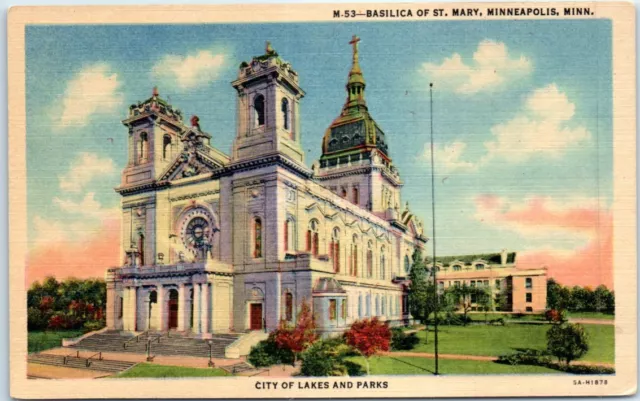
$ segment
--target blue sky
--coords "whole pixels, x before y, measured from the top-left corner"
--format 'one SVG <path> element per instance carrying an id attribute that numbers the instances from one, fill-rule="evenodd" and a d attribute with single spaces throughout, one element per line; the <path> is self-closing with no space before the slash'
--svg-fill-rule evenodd
<path id="1" fill-rule="evenodd" d="M 612 192 L 612 119 L 611 22 L 596 19 L 563 21 L 370 22 L 366 23 L 110 26 L 28 26 L 26 38 L 28 212 L 31 246 L 43 245 L 54 235 L 72 240 L 89 236 L 103 220 L 117 213 L 120 197 L 113 191 L 125 162 L 127 129 L 119 122 L 126 117 L 128 105 L 149 97 L 153 86 L 188 116 L 198 114 L 202 128 L 213 135 L 212 145 L 229 154 L 235 131 L 235 92 L 231 85 L 241 61 L 263 53 L 265 39 L 297 70 L 306 96 L 302 101 L 302 140 L 308 166 L 319 157 L 324 130 L 339 113 L 345 98 L 344 88 L 351 61 L 350 35 L 360 35 L 360 61 L 367 84 L 366 96 L 370 112 L 387 135 L 391 155 L 405 183 L 403 198 L 431 229 L 431 203 L 428 156 L 429 126 L 429 81 L 434 82 L 434 128 L 436 147 L 437 250 L 439 254 L 464 254 L 508 249 L 522 251 L 546 250 L 565 253 L 583 248 L 594 236 L 554 226 L 543 233 L 505 216 L 529 208 L 533 199 L 542 200 L 547 211 L 610 207 Z M 185 70 L 184 64 L 198 67 Z"/>

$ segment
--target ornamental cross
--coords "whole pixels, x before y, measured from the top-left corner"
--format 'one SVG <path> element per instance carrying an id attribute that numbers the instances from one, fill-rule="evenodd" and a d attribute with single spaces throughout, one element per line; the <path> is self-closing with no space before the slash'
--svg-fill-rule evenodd
<path id="1" fill-rule="evenodd" d="M 353 46 L 353 56 L 354 60 L 357 60 L 358 54 L 358 43 L 360 40 L 360 38 L 353 34 L 352 39 L 349 43 L 350 44 Z"/>

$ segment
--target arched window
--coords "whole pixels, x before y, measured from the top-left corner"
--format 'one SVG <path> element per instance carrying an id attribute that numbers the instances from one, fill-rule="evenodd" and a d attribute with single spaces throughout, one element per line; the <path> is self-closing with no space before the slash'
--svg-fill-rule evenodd
<path id="1" fill-rule="evenodd" d="M 148 137 L 146 132 L 144 132 L 140 134 L 139 141 L 139 148 L 138 159 L 140 163 L 146 161 L 148 153 Z"/>
<path id="2" fill-rule="evenodd" d="M 363 299 L 361 293 L 358 297 L 358 318 L 362 318 L 363 316 Z"/>
<path id="3" fill-rule="evenodd" d="M 287 292 L 285 296 L 285 320 L 291 322 L 293 319 L 293 297 L 292 293 L 288 292 Z"/>
<path id="4" fill-rule="evenodd" d="M 357 276 L 358 272 L 358 256 L 357 258 L 358 251 L 358 247 L 357 245 L 358 239 L 357 235 L 354 234 L 352 238 L 351 250 L 350 267 L 350 274 L 353 276 Z"/>
<path id="5" fill-rule="evenodd" d="M 371 316 L 371 302 L 372 302 L 371 298 L 371 294 L 367 294 L 366 297 L 365 308 L 366 306 L 366 316 L 369 317 Z"/>
<path id="6" fill-rule="evenodd" d="M 290 129 L 290 125 L 289 118 L 290 120 L 289 113 L 289 104 L 288 100 L 289 99 L 283 98 L 281 102 L 281 109 L 283 120 L 283 126 L 285 130 L 289 130 Z"/>
<path id="7" fill-rule="evenodd" d="M 404 269 L 406 274 L 409 274 L 411 267 L 410 260 L 408 255 L 405 255 L 404 262 Z"/>
<path id="8" fill-rule="evenodd" d="M 341 190 L 341 196 L 342 198 L 346 198 L 347 196 L 347 192 L 346 188 L 342 187 Z"/>
<path id="9" fill-rule="evenodd" d="M 164 135 L 163 140 L 163 159 L 167 160 L 166 159 L 171 156 L 171 137 L 168 135 Z"/>
<path id="10" fill-rule="evenodd" d="M 454 265 L 453 267 L 453 271 L 461 271 L 462 269 L 463 268 L 459 265 Z"/>
<path id="11" fill-rule="evenodd" d="M 380 252 L 380 275 L 382 280 L 386 279 L 386 261 L 385 248 L 386 247 L 382 246 Z"/>
<path id="12" fill-rule="evenodd" d="M 253 254 L 254 258 L 262 258 L 262 223 L 260 217 L 255 217 L 253 222 L 254 242 L 254 247 Z"/>
<path id="13" fill-rule="evenodd" d="M 265 125 L 265 103 L 263 95 L 259 95 L 254 98 L 255 120 L 255 127 L 259 127 Z"/>
<path id="14" fill-rule="evenodd" d="M 307 234 L 307 251 L 311 252 L 315 256 L 317 256 L 319 251 L 319 236 L 318 232 L 319 228 L 319 223 L 314 219 L 309 222 Z"/>
<path id="15" fill-rule="evenodd" d="M 369 278 L 373 278 L 373 261 L 372 242 L 368 240 L 367 249 L 367 261 L 366 259 L 367 267 L 367 274 Z"/>
<path id="16" fill-rule="evenodd" d="M 476 264 L 475 269 L 478 270 L 483 270 L 485 269 L 485 265 L 481 263 L 477 263 L 479 264 Z"/>
<path id="17" fill-rule="evenodd" d="M 376 295 L 375 300 L 375 315 L 373 316 L 379 316 L 380 314 L 380 299 L 379 295 Z"/>
<path id="18" fill-rule="evenodd" d="M 295 233 L 296 228 L 295 225 L 295 221 L 292 217 L 288 217 L 285 222 L 284 229 L 284 250 L 286 251 L 291 250 L 295 251 L 296 247 L 295 238 L 296 238 Z"/>
<path id="19" fill-rule="evenodd" d="M 353 187 L 352 189 L 353 199 L 353 203 L 355 204 L 359 204 L 359 192 L 358 187 Z"/>
<path id="20" fill-rule="evenodd" d="M 332 240 L 330 246 L 330 254 L 333 264 L 333 268 L 335 273 L 339 273 L 340 271 L 340 231 L 338 227 L 335 227 L 332 232 Z"/>

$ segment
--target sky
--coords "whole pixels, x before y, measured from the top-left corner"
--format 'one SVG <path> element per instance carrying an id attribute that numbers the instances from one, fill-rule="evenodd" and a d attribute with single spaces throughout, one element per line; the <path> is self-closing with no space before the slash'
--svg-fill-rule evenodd
<path id="1" fill-rule="evenodd" d="M 366 98 L 370 112 L 388 137 L 389 152 L 405 183 L 401 197 L 424 222 L 428 237 L 432 237 L 429 84 L 433 82 L 433 129 L 435 148 L 436 251 L 439 256 L 496 252 L 505 249 L 518 252 L 519 268 L 547 267 L 550 275 L 566 285 L 612 286 L 612 106 L 611 21 L 594 19 L 588 20 L 389 22 L 272 24 L 128 25 L 92 26 L 28 26 L 26 32 L 28 242 L 27 284 L 51 274 L 60 277 L 102 277 L 106 268 L 119 265 L 120 197 L 114 190 L 126 161 L 127 128 L 121 124 L 130 104 L 147 99 L 156 85 L 161 95 L 187 116 L 199 115 L 201 128 L 212 135 L 212 145 L 229 154 L 235 133 L 235 91 L 231 86 L 240 63 L 263 53 L 266 39 L 299 74 L 301 87 L 307 92 L 301 103 L 302 142 L 308 167 L 320 156 L 323 132 L 339 113 L 346 97 L 344 89 L 351 61 L 351 35 L 360 36 L 360 64 L 367 83 Z"/>

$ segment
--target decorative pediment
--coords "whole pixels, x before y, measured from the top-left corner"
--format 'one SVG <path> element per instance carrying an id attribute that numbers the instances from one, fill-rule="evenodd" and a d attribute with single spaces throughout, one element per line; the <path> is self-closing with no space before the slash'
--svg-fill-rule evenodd
<path id="1" fill-rule="evenodd" d="M 162 181 L 171 181 L 209 173 L 214 171 L 224 166 L 212 160 L 200 151 L 196 149 L 186 149 L 186 148 L 169 167 L 165 170 L 160 179 Z"/>

